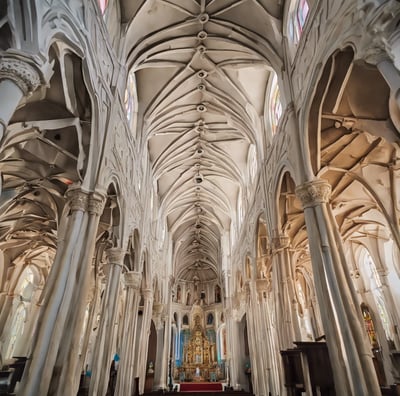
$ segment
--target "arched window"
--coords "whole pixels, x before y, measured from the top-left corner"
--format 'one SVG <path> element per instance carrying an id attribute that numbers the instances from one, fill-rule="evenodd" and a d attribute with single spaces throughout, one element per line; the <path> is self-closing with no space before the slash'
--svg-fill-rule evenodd
<path id="1" fill-rule="evenodd" d="M 253 143 L 252 145 L 250 145 L 248 153 L 248 161 L 249 173 L 251 181 L 253 182 L 256 175 L 257 169 L 257 160 L 256 147 Z"/>
<path id="2" fill-rule="evenodd" d="M 128 75 L 127 84 L 125 92 L 125 104 L 126 116 L 129 124 L 132 122 L 134 110 L 134 94 L 135 80 L 133 74 L 134 73 L 129 72 Z"/>
<path id="3" fill-rule="evenodd" d="M 220 303 L 222 301 L 221 294 L 221 289 L 219 285 L 217 285 L 219 284 L 215 285 L 215 303 Z"/>
<path id="4" fill-rule="evenodd" d="M 16 294 L 19 294 L 24 301 L 30 301 L 35 288 L 34 285 L 34 274 L 32 269 L 31 266 L 27 266 L 22 273 L 19 280 L 19 284 L 17 286 L 16 290 Z"/>
<path id="5" fill-rule="evenodd" d="M 181 287 L 179 284 L 177 287 L 176 301 L 177 303 L 181 303 Z"/>
<path id="6" fill-rule="evenodd" d="M 295 293 L 297 298 L 298 306 L 298 312 L 300 320 L 300 324 L 302 335 L 305 339 L 312 339 L 314 333 L 313 329 L 309 310 L 310 306 L 310 289 L 306 279 L 301 269 L 296 270 L 295 287 Z"/>
<path id="7" fill-rule="evenodd" d="M 296 44 L 299 42 L 309 11 L 309 5 L 307 0 L 297 0 L 289 18 L 289 24 L 288 29 L 289 37 L 292 42 Z"/>
<path id="8" fill-rule="evenodd" d="M 369 252 L 365 248 L 364 255 L 363 264 L 364 269 L 367 273 L 369 278 L 370 286 L 378 311 L 379 316 L 381 320 L 385 333 L 387 340 L 392 340 L 393 338 L 390 320 L 384 297 L 382 290 L 382 284 L 375 264 Z"/>
<path id="9" fill-rule="evenodd" d="M 98 4 L 100 8 L 102 14 L 103 16 L 107 8 L 108 4 L 108 0 L 98 0 Z"/>
<path id="10" fill-rule="evenodd" d="M 4 358 L 9 358 L 13 357 L 14 352 L 18 339 L 22 336 L 24 329 L 26 317 L 26 310 L 25 305 L 21 303 L 18 307 L 13 318 L 11 330 L 10 337 L 6 353 Z"/>
<path id="11" fill-rule="evenodd" d="M 238 198 L 237 206 L 238 216 L 238 226 L 240 227 L 242 223 L 244 215 L 243 200 L 242 194 L 240 190 L 239 189 Z"/>
<path id="12" fill-rule="evenodd" d="M 269 105 L 269 113 L 270 125 L 273 136 L 276 133 L 279 122 L 283 112 L 281 99 L 277 76 L 275 73 L 272 79 L 270 90 Z"/>

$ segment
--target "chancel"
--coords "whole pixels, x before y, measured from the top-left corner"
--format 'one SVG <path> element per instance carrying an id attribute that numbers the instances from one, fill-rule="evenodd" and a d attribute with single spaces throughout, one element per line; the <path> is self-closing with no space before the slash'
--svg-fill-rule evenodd
<path id="1" fill-rule="evenodd" d="M 222 391 L 227 396 L 400 396 L 400 1 L 390 0 L 2 0 L 0 6 L 0 395 L 22 396 L 130 396 Z"/>

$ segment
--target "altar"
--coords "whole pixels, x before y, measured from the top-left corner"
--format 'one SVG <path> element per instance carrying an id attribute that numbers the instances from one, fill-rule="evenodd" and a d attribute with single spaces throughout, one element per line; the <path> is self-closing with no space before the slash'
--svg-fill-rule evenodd
<path id="1" fill-rule="evenodd" d="M 210 341 L 205 335 L 204 330 L 201 325 L 200 316 L 195 316 L 190 338 L 183 347 L 183 361 L 180 367 L 176 368 L 175 375 L 175 379 L 181 382 L 189 381 L 194 382 L 203 382 L 207 381 L 211 382 L 215 382 L 219 379 L 220 375 L 216 357 L 216 347 L 215 342 Z"/>

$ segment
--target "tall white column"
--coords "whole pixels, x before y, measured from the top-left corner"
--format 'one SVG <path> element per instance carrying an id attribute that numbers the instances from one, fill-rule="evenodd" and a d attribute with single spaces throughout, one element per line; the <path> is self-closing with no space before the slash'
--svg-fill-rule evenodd
<path id="1" fill-rule="evenodd" d="M 70 214 L 61 225 L 63 229 L 59 233 L 58 247 L 54 262 L 43 292 L 42 305 L 36 332 L 32 342 L 33 350 L 25 368 L 18 396 L 39 396 L 47 394 L 63 332 L 75 284 L 79 253 L 82 248 L 82 230 L 86 230 L 88 194 L 76 188 L 68 191 Z"/>
<path id="2" fill-rule="evenodd" d="M 138 309 L 140 301 L 140 287 L 142 276 L 141 272 L 135 272 L 131 271 L 124 274 L 124 282 L 127 288 L 126 295 L 126 305 L 124 315 L 123 330 L 124 336 L 122 340 L 121 353 L 121 358 L 117 376 L 116 390 L 115 395 L 119 396 L 132 395 L 134 388 L 134 375 L 133 371 L 134 361 L 134 357 L 138 354 L 135 350 L 135 342 L 137 334 L 137 323 Z"/>
<path id="3" fill-rule="evenodd" d="M 90 274 L 93 268 L 91 264 L 93 259 L 95 248 L 96 239 L 100 216 L 104 212 L 105 196 L 95 193 L 89 195 L 88 206 L 88 221 L 86 231 L 83 236 L 84 246 L 78 258 L 79 264 L 77 268 L 76 279 L 75 283 L 67 320 L 63 335 L 63 341 L 60 346 L 50 389 L 57 389 L 57 394 L 76 394 L 79 387 L 80 372 L 79 361 L 79 354 L 80 340 L 82 335 L 84 318 L 87 298 L 90 291 Z"/>
<path id="4" fill-rule="evenodd" d="M 170 337 L 170 317 L 167 312 L 163 317 L 162 320 L 164 323 L 163 346 L 162 352 L 160 382 L 160 388 L 167 389 L 168 381 L 168 371 L 170 355 L 170 347 L 169 343 Z M 169 309 L 169 307 L 166 308 Z"/>
<path id="5" fill-rule="evenodd" d="M 157 338 L 156 359 L 154 369 L 155 370 L 154 377 L 154 384 L 153 386 L 154 390 L 162 389 L 166 388 L 166 382 L 164 373 L 162 368 L 163 364 L 164 356 L 164 336 L 166 332 L 165 325 L 166 327 L 165 317 L 164 320 L 160 319 L 156 324 Z M 165 358 L 168 359 L 168 356 Z"/>
<path id="6" fill-rule="evenodd" d="M 280 343 L 280 347 L 284 349 L 293 347 L 293 342 L 300 339 L 300 330 L 297 315 L 297 311 L 295 307 L 294 288 L 289 254 L 288 250 L 289 246 L 289 238 L 283 235 L 281 235 L 273 238 L 273 249 L 274 265 L 273 269 L 274 279 L 274 292 L 277 297 L 277 319 L 280 323 L 279 325 L 281 329 L 279 333 Z"/>
<path id="7" fill-rule="evenodd" d="M 148 348 L 150 332 L 150 328 L 152 315 L 153 297 L 153 293 L 151 289 L 143 289 L 142 293 L 144 301 L 143 311 L 141 332 L 140 333 L 141 337 L 141 341 L 139 345 L 137 371 L 137 377 L 139 377 L 139 394 L 143 394 L 144 388 L 146 375 L 147 359 Z"/>
<path id="8" fill-rule="evenodd" d="M 122 266 L 125 253 L 121 248 L 111 248 L 107 250 L 108 278 L 106 288 L 104 292 L 102 304 L 102 309 L 98 334 L 96 341 L 95 350 L 93 358 L 93 368 L 89 391 L 89 396 L 103 396 L 106 394 L 109 378 L 110 366 L 112 355 L 113 341 L 116 313 L 118 304 L 117 300 Z"/>
<path id="9" fill-rule="evenodd" d="M 342 245 L 335 221 L 328 203 L 330 195 L 330 185 L 325 181 L 317 179 L 303 184 L 296 188 L 296 193 L 303 205 L 308 235 L 316 291 L 321 310 L 323 324 L 327 337 L 327 341 L 334 377 L 336 393 L 342 395 L 364 396 L 381 394 L 373 364 L 372 357 L 356 301 L 356 297 L 346 265 Z"/>
<path id="10" fill-rule="evenodd" d="M 239 371 L 240 369 L 241 355 L 240 350 L 241 340 L 238 327 L 239 323 L 236 319 L 234 314 L 234 310 L 232 307 L 232 298 L 227 298 L 227 305 L 225 317 L 226 317 L 226 331 L 228 350 L 227 362 L 228 366 L 230 385 L 236 389 L 240 389 L 241 386 L 240 381 L 240 375 Z"/>
<path id="11" fill-rule="evenodd" d="M 259 305 L 255 281 L 250 281 L 250 292 L 247 315 L 248 337 L 251 361 L 251 373 L 253 381 L 253 389 L 255 394 L 262 396 L 267 394 L 267 378 L 265 378 L 265 374 L 266 370 L 265 365 L 267 364 L 266 359 L 266 350 L 265 337 L 258 337 L 258 335 L 263 334 L 261 326 Z"/>

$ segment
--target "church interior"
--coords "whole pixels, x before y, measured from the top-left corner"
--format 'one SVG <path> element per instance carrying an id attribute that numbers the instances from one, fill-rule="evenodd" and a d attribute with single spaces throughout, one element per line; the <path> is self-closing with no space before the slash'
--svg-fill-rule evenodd
<path id="1" fill-rule="evenodd" d="M 391 0 L 1 0 L 0 11 L 0 395 L 33 396 L 136 396 L 144 394 L 207 392 L 261 396 L 400 396 L 400 1 Z"/>

